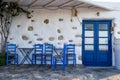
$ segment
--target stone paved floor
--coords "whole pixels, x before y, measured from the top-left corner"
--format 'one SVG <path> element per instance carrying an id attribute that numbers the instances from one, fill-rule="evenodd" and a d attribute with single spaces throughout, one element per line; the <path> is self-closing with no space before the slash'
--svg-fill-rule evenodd
<path id="1" fill-rule="evenodd" d="M 69 66 L 67 67 L 65 72 L 62 72 L 61 68 L 60 67 L 58 68 L 54 71 L 51 70 L 49 66 L 45 66 L 33 65 L 35 66 L 31 65 L 26 65 L 16 66 L 16 67 L 12 65 L 11 65 L 7 68 L 4 66 L 0 67 L 0 80 L 120 80 L 120 70 L 118 70 L 114 68 L 87 68 L 80 65 L 79 65 L 76 67 Z"/>

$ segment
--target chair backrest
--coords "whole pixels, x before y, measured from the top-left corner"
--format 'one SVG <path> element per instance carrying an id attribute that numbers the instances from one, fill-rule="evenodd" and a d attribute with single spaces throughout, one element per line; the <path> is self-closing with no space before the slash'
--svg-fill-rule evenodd
<path id="1" fill-rule="evenodd" d="M 35 54 L 43 54 L 43 44 L 35 44 L 34 46 L 34 50 Z"/>
<path id="2" fill-rule="evenodd" d="M 7 44 L 6 47 L 6 52 L 10 54 L 16 54 L 16 44 Z"/>
<path id="3" fill-rule="evenodd" d="M 53 44 L 45 44 L 45 54 L 53 54 Z"/>
<path id="4" fill-rule="evenodd" d="M 75 44 L 65 44 L 66 54 L 75 54 Z"/>

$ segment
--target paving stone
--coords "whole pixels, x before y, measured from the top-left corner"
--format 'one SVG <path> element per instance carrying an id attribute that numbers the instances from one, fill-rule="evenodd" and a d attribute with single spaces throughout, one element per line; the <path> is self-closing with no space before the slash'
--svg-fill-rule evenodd
<path id="1" fill-rule="evenodd" d="M 116 80 L 120 80 L 120 70 L 118 70 L 114 68 L 88 68 L 84 67 L 81 65 L 77 65 L 77 67 L 73 67 L 73 65 L 71 65 L 67 66 L 63 76 L 63 72 L 62 69 L 58 67 L 55 71 L 52 71 L 50 65 L 46 66 L 34 65 L 22 65 L 15 67 L 12 65 L 10 65 L 9 68 L 5 68 L 5 66 L 0 66 L 0 80 L 114 80 L 112 79 Z"/>
<path id="2" fill-rule="evenodd" d="M 69 77 L 62 77 L 58 80 L 73 80 Z"/>

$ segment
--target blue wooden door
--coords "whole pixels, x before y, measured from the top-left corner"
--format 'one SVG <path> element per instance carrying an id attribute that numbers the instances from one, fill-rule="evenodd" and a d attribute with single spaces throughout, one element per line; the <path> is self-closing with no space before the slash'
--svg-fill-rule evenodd
<path id="1" fill-rule="evenodd" d="M 83 65 L 88 66 L 111 66 L 112 64 L 112 56 L 111 41 L 111 36 L 110 32 L 111 22 L 110 20 L 83 20 L 83 25 L 82 34 L 83 32 L 82 41 L 82 57 Z"/>

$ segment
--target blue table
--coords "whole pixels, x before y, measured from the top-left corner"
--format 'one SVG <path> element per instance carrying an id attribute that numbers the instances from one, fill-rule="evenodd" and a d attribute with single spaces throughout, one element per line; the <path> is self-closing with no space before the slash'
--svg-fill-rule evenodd
<path id="1" fill-rule="evenodd" d="M 20 63 L 20 64 L 24 64 L 25 60 L 26 62 L 27 60 L 28 64 L 32 64 L 32 59 L 30 57 L 31 52 L 32 53 L 34 48 L 18 48 L 18 49 L 23 56 L 23 58 L 21 62 Z"/>
<path id="2" fill-rule="evenodd" d="M 57 55 L 62 55 L 63 49 L 64 48 L 58 48 L 54 47 L 54 51 L 56 54 Z"/>
<path id="3" fill-rule="evenodd" d="M 62 67 L 62 69 L 64 72 L 66 65 L 65 61 L 66 63 L 66 58 L 63 52 L 64 51 L 63 48 L 58 48 L 54 47 L 54 51 L 56 54 L 54 57 L 54 63 L 53 70 L 57 67 L 55 66 L 59 66 L 61 63 Z"/>
<path id="4" fill-rule="evenodd" d="M 63 48 L 58 48 L 54 47 L 54 51 L 56 55 L 55 54 L 54 58 L 61 62 L 62 60 Z"/>

